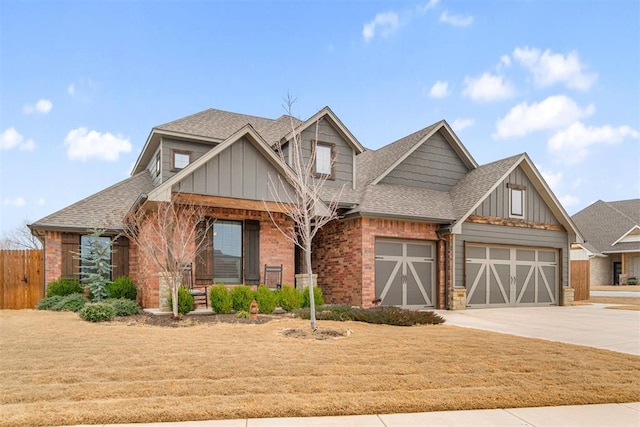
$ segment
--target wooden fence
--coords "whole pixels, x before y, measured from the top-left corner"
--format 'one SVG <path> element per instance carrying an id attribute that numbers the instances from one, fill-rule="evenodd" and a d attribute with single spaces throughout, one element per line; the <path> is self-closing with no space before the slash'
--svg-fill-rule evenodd
<path id="1" fill-rule="evenodd" d="M 0 309 L 31 309 L 44 297 L 43 281 L 43 254 L 42 250 L 0 250 Z"/>
<path id="2" fill-rule="evenodd" d="M 571 286 L 574 290 L 574 301 L 582 301 L 590 299 L 590 279 L 589 275 L 590 269 L 589 260 L 574 260 L 570 262 L 571 268 Z"/>

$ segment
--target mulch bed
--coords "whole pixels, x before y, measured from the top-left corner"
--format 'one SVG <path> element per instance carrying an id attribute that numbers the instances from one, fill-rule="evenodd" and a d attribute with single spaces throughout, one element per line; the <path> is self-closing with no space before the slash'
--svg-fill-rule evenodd
<path id="1" fill-rule="evenodd" d="M 238 318 L 233 314 L 190 314 L 181 316 L 179 319 L 174 319 L 171 314 L 164 314 L 158 315 L 147 313 L 124 317 L 117 317 L 112 321 L 126 323 L 130 325 L 146 325 L 166 327 L 184 327 L 202 324 L 228 323 L 235 324 L 263 324 L 275 319 L 290 315 L 258 315 L 255 319 L 247 318 Z"/>

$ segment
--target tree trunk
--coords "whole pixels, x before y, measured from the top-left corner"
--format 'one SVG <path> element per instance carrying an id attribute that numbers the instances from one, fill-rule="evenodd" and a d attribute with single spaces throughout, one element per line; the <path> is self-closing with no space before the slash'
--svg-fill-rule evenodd
<path id="1" fill-rule="evenodd" d="M 178 311 L 178 289 L 179 285 L 178 284 L 179 282 L 175 276 L 175 274 L 171 274 L 172 280 L 171 286 L 172 298 L 172 310 L 174 319 L 177 319 L 179 314 Z"/>
<path id="2" fill-rule="evenodd" d="M 307 273 L 307 279 L 309 296 L 310 306 L 310 325 L 312 330 L 315 331 L 317 330 L 316 319 L 315 302 L 314 295 L 313 276 L 311 262 L 311 242 L 306 242 L 305 249 L 305 257 Z"/>

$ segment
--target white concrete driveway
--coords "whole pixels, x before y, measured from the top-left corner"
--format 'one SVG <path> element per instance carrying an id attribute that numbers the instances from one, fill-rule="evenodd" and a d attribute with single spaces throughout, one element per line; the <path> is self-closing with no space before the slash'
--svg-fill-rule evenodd
<path id="1" fill-rule="evenodd" d="M 446 324 L 492 331 L 502 333 L 587 346 L 636 355 L 640 355 L 640 311 L 606 309 L 604 304 L 591 304 L 593 305 L 562 307 L 533 307 L 470 309 L 459 311 L 436 311 L 446 319 Z"/>

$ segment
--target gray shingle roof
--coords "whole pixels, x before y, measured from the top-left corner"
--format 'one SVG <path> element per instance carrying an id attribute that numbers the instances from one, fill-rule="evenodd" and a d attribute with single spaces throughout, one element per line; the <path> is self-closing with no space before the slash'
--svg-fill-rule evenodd
<path id="1" fill-rule="evenodd" d="M 149 192 L 153 187 L 150 175 L 146 170 L 62 209 L 31 224 L 32 229 L 86 230 L 96 227 L 111 230 L 122 230 L 122 218 L 141 194 Z"/>
<path id="2" fill-rule="evenodd" d="M 640 242 L 625 242 L 611 245 L 636 226 L 640 226 L 640 198 L 622 201 L 606 202 L 599 200 L 572 216 L 574 222 L 587 242 L 603 253 L 610 252 L 635 251 L 640 250 Z"/>
<path id="3" fill-rule="evenodd" d="M 247 124 L 251 124 L 261 135 L 267 142 L 272 143 L 277 141 L 291 130 L 290 116 L 284 115 L 275 120 L 271 119 L 241 114 L 214 109 L 207 109 L 207 110 L 161 125 L 155 127 L 156 130 L 177 132 L 191 135 L 216 139 L 223 140 L 227 138 Z M 298 125 L 302 122 L 297 119 L 293 118 L 294 124 Z"/>
<path id="4" fill-rule="evenodd" d="M 480 166 L 466 174 L 455 186 L 451 191 L 451 198 L 456 218 L 459 218 L 466 214 L 472 207 L 484 197 L 494 184 L 496 184 L 507 172 L 512 167 L 522 158 L 523 154 L 513 156 Z"/>
<path id="5" fill-rule="evenodd" d="M 445 222 L 453 221 L 455 217 L 449 193 L 421 188 L 377 183 L 377 185 L 368 185 L 364 190 L 359 206 L 347 213 L 356 213 L 386 216 L 415 217 L 425 220 L 441 220 Z"/>

